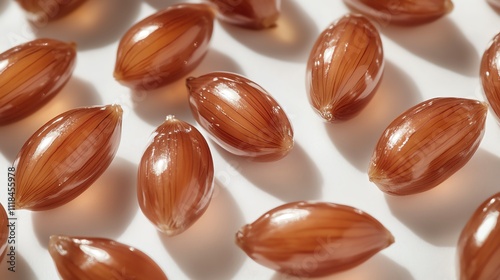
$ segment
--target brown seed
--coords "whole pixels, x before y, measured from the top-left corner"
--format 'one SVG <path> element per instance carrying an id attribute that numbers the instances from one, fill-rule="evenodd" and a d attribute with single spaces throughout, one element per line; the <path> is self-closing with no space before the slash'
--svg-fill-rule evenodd
<path id="1" fill-rule="evenodd" d="M 189 100 L 192 112 L 196 120 L 212 137 L 221 147 L 233 154 L 251 158 L 258 161 L 270 161 L 279 159 L 285 156 L 293 148 L 293 130 L 286 114 L 277 102 L 261 87 L 249 79 L 232 73 L 214 72 L 195 78 L 187 78 L 187 84 L 190 94 Z"/>
<path id="2" fill-rule="evenodd" d="M 153 133 L 153 137 L 142 157 L 139 167 L 138 176 L 138 197 L 140 208 L 147 218 L 162 232 L 169 236 L 173 236 L 182 233 L 201 217 L 209 205 L 212 196 L 214 171 L 212 158 L 207 142 L 196 128 L 185 122 L 176 119 L 172 116 L 168 116 L 166 121 Z"/>
<path id="3" fill-rule="evenodd" d="M 7 241 L 9 233 L 8 220 L 7 214 L 4 208 L 0 202 L 0 262 L 2 261 L 5 255 L 7 248 Z"/>
<path id="4" fill-rule="evenodd" d="M 262 29 L 272 27 L 274 27 L 277 20 L 280 14 L 280 0 L 241 0 L 237 1 L 231 0 L 208 0 L 217 7 L 218 13 L 217 15 L 219 19 L 230 24 L 253 29 Z"/>
<path id="5" fill-rule="evenodd" d="M 328 122 L 337 122 L 346 120 L 351 118 L 361 111 L 371 99 L 377 89 L 383 73 L 384 61 L 382 43 L 378 31 L 365 17 L 357 15 L 346 15 L 325 29 L 318 38 L 310 54 L 307 66 L 307 85 L 309 101 L 317 113 Z"/>
<path id="6" fill-rule="evenodd" d="M 428 23 L 436 20 L 451 12 L 454 6 L 451 0 L 400 0 L 396 1 L 392 0 L 344 0 L 344 3 L 349 7 L 355 11 L 366 15 L 376 20 L 382 24 L 407 25 L 414 25 Z"/>
<path id="7" fill-rule="evenodd" d="M 381 250 L 392 244 L 394 239 L 390 232 L 373 217 L 362 211 L 348 206 L 329 203 L 295 202 L 280 206 L 269 211 L 251 224 L 245 226 L 236 234 L 236 244 L 250 257 L 260 264 L 281 272 L 288 274 L 312 277 L 322 276 L 349 269 L 362 263 Z"/>
<path id="8" fill-rule="evenodd" d="M 68 14 L 87 1 L 88 0 L 16 0 L 23 9 L 27 12 L 29 20 L 34 22 L 43 23 L 57 19 L 58 19 Z"/>
<path id="9" fill-rule="evenodd" d="M 484 53 L 482 58 L 480 70 L 480 75 L 484 92 L 490 106 L 498 120 L 500 121 L 500 65 L 498 59 L 500 55 L 500 34 L 497 34 L 493 39 L 488 48 Z"/>
<path id="10" fill-rule="evenodd" d="M 476 151 L 483 137 L 487 110 L 487 106 L 479 101 L 459 98 L 434 98 L 414 106 L 399 116 L 386 128 L 378 142 L 372 157 L 368 173 L 370 180 L 386 193 L 396 195 L 407 195 L 422 192 L 433 188 L 445 180 L 465 165 Z"/>
<path id="11" fill-rule="evenodd" d="M 460 263 L 460 280 L 487 280 L 500 279 L 500 193 L 497 193 L 482 203 L 469 220 L 462 232 L 459 239 L 457 251 Z"/>
<path id="12" fill-rule="evenodd" d="M 16 170 L 16 209 L 45 210 L 57 207 L 66 203 L 75 198 L 88 188 L 107 168 L 113 159 L 120 141 L 121 131 L 122 108 L 118 105 L 108 105 L 108 106 L 81 108 L 68 111 L 57 116 L 38 129 L 27 141 L 21 149 L 15 162 Z"/>
<path id="13" fill-rule="evenodd" d="M 57 94 L 70 78 L 74 69 L 76 53 L 75 48 L 75 44 L 71 43 L 70 44 L 50 39 L 36 39 L 36 40 L 17 46 L 0 54 L 0 125 L 10 123 L 26 116 L 32 113 L 39 108 Z"/>
<path id="14" fill-rule="evenodd" d="M 156 280 L 167 280 L 166 276 L 162 270 L 151 258 L 141 251 L 129 246 L 109 239 L 101 238 L 72 237 L 64 236 L 56 236 L 54 235 L 50 237 L 49 246 L 49 252 L 58 270 L 60 277 L 64 280 L 84 279 L 103 280 L 113 279 Z"/>
<path id="15" fill-rule="evenodd" d="M 114 77 L 122 84 L 137 90 L 152 90 L 165 85 L 187 74 L 199 64 L 207 51 L 213 28 L 214 13 L 207 4 L 178 4 L 156 13 L 142 20 L 129 29 L 121 40 L 118 49 Z"/>

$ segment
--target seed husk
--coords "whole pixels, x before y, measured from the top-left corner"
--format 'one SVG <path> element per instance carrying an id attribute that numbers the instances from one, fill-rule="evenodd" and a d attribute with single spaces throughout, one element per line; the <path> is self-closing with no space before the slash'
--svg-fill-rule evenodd
<path id="1" fill-rule="evenodd" d="M 350 119 L 359 113 L 368 103 L 376 92 L 382 76 L 384 67 L 384 58 L 382 44 L 378 30 L 368 19 L 363 16 L 349 14 L 328 26 L 319 36 L 311 52 L 308 60 L 306 77 L 309 100 L 314 110 L 325 120 L 329 122 L 340 122 Z"/>
<path id="2" fill-rule="evenodd" d="M 38 109 L 58 93 L 68 81 L 72 74 L 75 64 L 76 53 L 75 44 L 63 42 L 51 39 L 38 39 L 19 45 L 8 50 L 0 55 L 0 125 L 7 124 L 25 117 Z"/>
<path id="3" fill-rule="evenodd" d="M 286 274 L 313 277 L 323 276 L 352 268 L 364 262 L 381 250 L 391 245 L 395 241 L 390 232 L 378 221 L 367 213 L 353 207 L 337 204 L 321 202 L 308 202 L 300 201 L 286 204 L 273 209 L 264 214 L 254 222 L 243 227 L 236 235 L 236 243 L 247 255 L 260 264 Z"/>
<path id="4" fill-rule="evenodd" d="M 217 16 L 221 21 L 238 26 L 251 29 L 261 29 L 270 28 L 275 26 L 280 14 L 280 0 L 268 0 L 264 1 L 258 0 L 242 0 L 238 1 L 230 0 L 208 0 L 216 6 L 218 12 Z"/>
<path id="5" fill-rule="evenodd" d="M 192 77 L 187 79 L 187 86 L 189 90 L 190 108 L 197 122 L 209 133 L 213 140 L 230 153 L 252 159 L 256 161 L 272 161 L 280 159 L 289 153 L 293 146 L 293 130 L 287 116 L 284 111 L 274 98 L 261 87 L 254 82 L 242 76 L 233 73 L 221 72 L 213 72 L 196 78 Z"/>
<path id="6" fill-rule="evenodd" d="M 482 139 L 484 133 L 487 105 L 476 100 L 460 98 L 434 98 L 423 102 L 409 109 L 396 118 L 385 130 L 379 140 L 372 156 L 368 173 L 370 180 L 376 184 L 382 191 L 394 195 L 410 195 L 432 189 L 441 183 L 465 165 L 475 153 Z"/>
<path id="7" fill-rule="evenodd" d="M 457 249 L 460 265 L 460 280 L 481 280 L 500 279 L 500 193 L 497 193 L 486 200 L 481 204 L 470 218 L 461 233 L 458 244 Z"/>
<path id="8" fill-rule="evenodd" d="M 122 110 L 119 105 L 102 106 L 78 108 L 63 113 L 53 118 L 36 131 L 27 141 L 21 149 L 14 164 L 16 168 L 16 209 L 25 209 L 37 211 L 46 210 L 60 206 L 74 199 L 84 191 L 107 169 L 115 155 L 120 141 L 121 132 Z"/>
<path id="9" fill-rule="evenodd" d="M 500 55 L 500 34 L 497 34 L 490 43 L 490 45 L 484 53 L 482 57 L 480 69 L 480 75 L 485 96 L 492 110 L 498 121 L 500 121 L 500 67 L 498 59 Z"/>
<path id="10" fill-rule="evenodd" d="M 0 262 L 2 261 L 6 253 L 7 249 L 7 240 L 9 235 L 8 218 L 6 211 L 2 204 L 0 202 Z"/>
<path id="11" fill-rule="evenodd" d="M 174 5 L 154 14 L 140 21 L 130 28 L 121 39 L 118 49 L 114 73 L 114 78 L 124 85 L 134 89 L 148 91 L 164 86 L 186 75 L 198 65 L 207 52 L 213 29 L 214 13 L 208 4 L 187 4 Z"/>
<path id="12" fill-rule="evenodd" d="M 432 22 L 444 16 L 452 11 L 454 6 L 452 0 L 400 0 L 396 1 L 390 0 L 344 0 L 344 3 L 349 7 L 355 11 L 366 15 L 376 20 L 382 25 L 390 24 L 399 25 L 418 25 Z"/>
<path id="13" fill-rule="evenodd" d="M 151 258 L 141 251 L 137 249 L 110 239 L 90 237 L 74 237 L 54 235 L 50 237 L 49 246 L 49 252 L 58 270 L 60 277 L 64 280 L 87 279 L 99 280 L 120 279 L 149 280 L 153 279 L 164 280 L 168 279 L 162 270 Z"/>
<path id="14" fill-rule="evenodd" d="M 138 196 L 140 208 L 145 215 L 160 231 L 168 236 L 173 236 L 181 233 L 187 229 L 202 216 L 210 203 L 214 187 L 213 183 L 214 171 L 212 158 L 209 147 L 204 138 L 195 127 L 183 121 L 176 119 L 172 116 L 168 116 L 166 121 L 153 132 L 153 137 L 144 153 L 139 166 L 138 177 Z"/>

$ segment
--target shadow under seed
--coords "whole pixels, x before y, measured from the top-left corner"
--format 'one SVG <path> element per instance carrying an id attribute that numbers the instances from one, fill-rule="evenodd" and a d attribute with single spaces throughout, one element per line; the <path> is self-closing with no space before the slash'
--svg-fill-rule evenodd
<path id="1" fill-rule="evenodd" d="M 23 257 L 23 253 L 18 250 L 16 251 L 15 268 L 15 272 L 8 270 L 10 266 L 8 262 L 8 256 L 4 256 L 4 257 L 0 265 L 0 279 L 17 280 L 38 279 L 33 270 L 30 266 L 27 260 Z"/>
<path id="2" fill-rule="evenodd" d="M 343 156 L 355 167 L 362 172 L 367 172 L 371 156 L 378 140 L 389 123 L 406 110 L 411 107 L 422 101 L 422 97 L 416 84 L 408 74 L 391 62 L 386 60 L 384 72 L 381 83 L 373 98 L 363 110 L 357 116 L 350 120 L 337 124 L 325 123 L 325 128 L 331 140 Z"/>
<path id="3" fill-rule="evenodd" d="M 323 179 L 316 165 L 300 144 L 296 142 L 290 153 L 280 160 L 272 162 L 254 162 L 247 158 L 237 156 L 230 153 L 221 148 L 218 144 L 214 143 L 215 150 L 236 170 L 254 184 L 253 185 L 286 202 L 291 202 L 301 200 L 319 200 L 322 196 L 322 189 Z"/>
<path id="4" fill-rule="evenodd" d="M 56 94 L 53 98 L 32 114 L 23 119 L 4 126 L 0 126 L 0 151 L 9 162 L 13 162 L 21 148 L 29 137 L 37 130 L 48 121 L 59 114 L 78 107 L 97 105 L 103 103 L 94 86 L 90 83 L 82 79 L 73 76 L 63 88 L 60 92 Z"/>
<path id="5" fill-rule="evenodd" d="M 0 13 L 4 12 L 8 7 L 9 5 L 12 1 L 6 0 L 0 0 Z"/>
<path id="6" fill-rule="evenodd" d="M 32 221 L 34 230 L 39 242 L 43 247 L 47 248 L 50 236 L 55 234 L 73 236 L 97 236 L 115 239 L 124 232 L 137 212 L 136 178 L 137 166 L 122 158 L 117 157 L 101 177 L 88 189 L 78 197 L 72 201 L 60 207 L 46 211 L 37 212 L 33 212 L 32 217 Z"/>
<path id="7" fill-rule="evenodd" d="M 185 79 L 191 76 L 197 77 L 215 71 L 224 71 L 242 74 L 243 71 L 236 61 L 211 47 L 202 61 L 192 72 L 176 81 L 164 87 L 150 91 L 132 91 L 131 96 L 134 106 L 134 110 L 139 117 L 154 126 L 157 126 L 165 121 L 166 115 L 173 115 L 177 118 L 192 124 L 196 123 L 189 107 L 189 97 Z"/>
<path id="8" fill-rule="evenodd" d="M 147 3 L 154 8 L 159 10 L 164 9 L 175 4 L 181 3 L 185 1 L 179 0 L 145 0 L 146 4 Z"/>
<path id="9" fill-rule="evenodd" d="M 242 28 L 221 22 L 221 26 L 234 38 L 246 46 L 257 52 L 270 57 L 288 61 L 304 62 L 307 61 L 309 53 L 319 33 L 318 29 L 311 17 L 293 0 L 286 0 L 281 2 L 281 13 L 275 27 L 261 30 L 254 30 Z"/>
<path id="10" fill-rule="evenodd" d="M 136 20 L 139 15 L 140 9 L 140 1 L 134 0 L 109 0 L 105 1 L 97 0 L 89 0 L 74 11 L 60 19 L 50 22 L 31 23 L 31 29 L 38 38 L 45 37 L 68 41 L 75 42 L 79 50 L 92 49 L 110 44 L 119 40 L 127 30 Z"/>
<path id="11" fill-rule="evenodd" d="M 322 277 L 311 278 L 294 276 L 277 273 L 270 280 L 305 280 L 309 279 L 320 280 L 348 280 L 359 279 L 382 280 L 413 280 L 415 279 L 408 270 L 383 254 L 379 253 L 370 259 L 356 267 L 346 271 Z"/>
<path id="12" fill-rule="evenodd" d="M 430 190 L 422 193 L 409 196 L 399 197 L 386 195 L 386 200 L 393 215 L 424 240 L 436 246 L 455 247 L 462 229 L 477 207 L 490 196 L 500 191 L 500 187 L 498 183 L 498 170 L 500 170 L 500 158 L 480 148 L 464 167 L 441 184 Z"/>
<path id="13" fill-rule="evenodd" d="M 412 32 L 408 32 L 408 28 L 395 26 L 388 26 L 381 29 L 382 33 L 401 46 L 424 59 L 440 67 L 448 69 L 462 75 L 470 77 L 477 77 L 480 63 L 479 55 L 472 44 L 468 40 L 462 32 L 450 18 L 445 17 L 432 23 L 419 26 L 412 27 Z"/>
<path id="14" fill-rule="evenodd" d="M 196 280 L 227 280 L 232 279 L 239 270 L 246 258 L 244 254 L 235 244 L 235 234 L 244 223 L 243 215 L 235 200 L 227 189 L 221 183 L 216 180 L 213 198 L 207 210 L 200 219 L 187 230 L 179 235 L 172 237 L 168 237 L 158 231 L 158 235 L 169 254 L 186 275 L 191 279 Z"/>

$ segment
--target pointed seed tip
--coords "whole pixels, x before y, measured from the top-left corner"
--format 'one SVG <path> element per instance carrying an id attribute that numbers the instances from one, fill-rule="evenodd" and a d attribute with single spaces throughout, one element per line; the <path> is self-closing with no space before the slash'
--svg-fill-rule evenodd
<path id="1" fill-rule="evenodd" d="M 388 247 L 394 243 L 395 243 L 395 238 L 389 230 L 387 230 L 387 234 L 388 242 L 387 247 Z"/>
<path id="2" fill-rule="evenodd" d="M 335 120 L 335 118 L 331 111 L 327 108 L 321 108 L 319 111 L 320 116 L 325 120 L 328 122 L 334 122 Z"/>
<path id="3" fill-rule="evenodd" d="M 19 198 L 18 200 L 16 200 L 15 204 L 15 208 L 16 210 L 20 210 L 25 209 L 24 206 L 25 208 L 25 204 L 21 202 L 19 202 Z"/>
<path id="4" fill-rule="evenodd" d="M 193 80 L 197 79 L 196 78 L 192 76 L 191 76 L 187 78 L 186 79 L 186 85 L 188 88 L 189 89 L 191 88 Z"/>
<path id="5" fill-rule="evenodd" d="M 122 109 L 121 105 L 114 103 L 112 104 L 107 106 L 107 109 L 112 110 L 112 112 L 120 116 L 121 117 L 123 113 L 123 109 Z"/>
<path id="6" fill-rule="evenodd" d="M 60 238 L 60 236 L 58 235 L 50 235 L 49 238 L 49 246 L 54 245 Z"/>
<path id="7" fill-rule="evenodd" d="M 235 241 L 236 245 L 242 249 L 243 249 L 243 245 L 244 243 L 243 238 L 243 234 L 242 230 L 239 230 L 235 235 Z"/>
<path id="8" fill-rule="evenodd" d="M 454 5 L 452 1 L 451 0 L 447 0 L 445 3 L 445 14 L 451 13 L 453 11 L 454 7 Z"/>
<path id="9" fill-rule="evenodd" d="M 122 72 L 117 70 L 115 70 L 113 74 L 113 77 L 116 79 L 114 80 L 121 81 L 123 80 L 123 76 L 124 76 Z"/>

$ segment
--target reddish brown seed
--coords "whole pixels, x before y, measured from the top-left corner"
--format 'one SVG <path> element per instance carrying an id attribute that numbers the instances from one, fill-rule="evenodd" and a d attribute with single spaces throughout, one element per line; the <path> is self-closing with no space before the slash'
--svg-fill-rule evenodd
<path id="1" fill-rule="evenodd" d="M 425 24 L 436 20 L 451 12 L 454 6 L 451 0 L 400 0 L 396 1 L 392 0 L 344 0 L 344 3 L 353 10 L 366 15 L 376 20 L 381 24 L 410 25 Z"/>
<path id="2" fill-rule="evenodd" d="M 199 64 L 207 51 L 213 28 L 214 14 L 210 7 L 205 4 L 178 4 L 156 13 L 142 20 L 129 29 L 121 40 L 118 49 L 114 77 L 122 84 L 137 90 L 151 90 L 165 85 L 187 74 Z"/>
<path id="3" fill-rule="evenodd" d="M 169 236 L 173 236 L 182 233 L 201 217 L 209 205 L 212 196 L 214 171 L 212 158 L 207 142 L 196 128 L 185 122 L 176 119 L 172 116 L 168 116 L 166 121 L 153 133 L 153 137 L 144 153 L 139 166 L 138 177 L 138 196 L 140 208 L 144 214 L 160 231 Z"/>
<path id="4" fill-rule="evenodd" d="M 29 20 L 35 22 L 43 23 L 60 18 L 66 15 L 74 10 L 82 4 L 88 0 L 16 0 L 23 9 L 27 12 Z"/>
<path id="5" fill-rule="evenodd" d="M 64 236 L 51 236 L 49 243 L 49 252 L 58 270 L 60 277 L 64 280 L 86 279 L 101 280 L 118 279 L 129 280 L 167 280 L 167 278 L 162 270 L 151 258 L 141 251 L 132 247 L 109 239 L 101 238 L 72 237 Z"/>
<path id="6" fill-rule="evenodd" d="M 293 146 L 293 130 L 286 114 L 277 102 L 261 87 L 249 79 L 232 73 L 214 72 L 195 78 L 187 78 L 187 85 L 190 95 L 189 99 L 192 113 L 199 124 L 210 133 L 214 141 L 226 150 L 236 155 L 252 158 L 257 161 L 271 161 L 280 159 L 290 152 Z"/>
<path id="7" fill-rule="evenodd" d="M 484 53 L 482 59 L 480 69 L 480 75 L 484 92 L 490 106 L 494 114 L 500 122 L 500 65 L 498 59 L 500 55 L 500 34 L 497 34 L 493 39 L 490 45 Z"/>
<path id="8" fill-rule="evenodd" d="M 377 89 L 383 73 L 384 61 L 382 43 L 378 31 L 365 17 L 357 15 L 346 15 L 325 29 L 318 38 L 310 54 L 307 66 L 307 85 L 309 101 L 317 113 L 328 122 L 337 122 L 346 120 L 351 118 L 361 111 L 371 99 Z"/>
<path id="9" fill-rule="evenodd" d="M 483 138 L 487 110 L 487 106 L 479 101 L 460 98 L 434 98 L 421 103 L 409 109 L 396 118 L 384 131 L 375 148 L 368 171 L 370 180 L 376 184 L 382 191 L 394 195 L 407 195 L 422 192 L 433 188 L 445 180 L 465 165 L 474 154 Z"/>
<path id="10" fill-rule="evenodd" d="M 457 251 L 460 263 L 460 280 L 487 280 L 500 279 L 500 193 L 497 193 L 482 203 L 469 220 L 462 232 L 459 239 Z"/>
<path id="11" fill-rule="evenodd" d="M 216 5 L 218 12 L 217 16 L 221 20 L 230 24 L 253 29 L 262 29 L 275 26 L 280 14 L 280 8 L 281 0 L 240 0 L 236 1 L 232 0 L 208 0 L 212 3 Z"/>
<path id="12" fill-rule="evenodd" d="M 113 159 L 120 141 L 121 131 L 122 108 L 118 105 L 109 105 L 97 107 L 80 108 L 68 111 L 57 116 L 38 129 L 27 141 L 21 149 L 14 164 L 16 168 L 16 209 L 45 210 L 57 207 L 66 203 L 75 198 L 88 188 L 107 168 Z"/>
<path id="13" fill-rule="evenodd" d="M 7 248 L 7 241 L 9 234 L 8 219 L 7 214 L 4 207 L 3 207 L 1 203 L 0 204 L 0 262 L 2 261 L 5 255 Z"/>
<path id="14" fill-rule="evenodd" d="M 362 263 L 370 258 L 375 254 L 393 243 L 394 239 L 390 232 L 374 218 L 361 210 L 347 206 L 330 203 L 292 202 L 273 209 L 266 213 L 254 222 L 243 227 L 236 235 L 236 243 L 246 254 L 260 264 L 283 273 L 302 276 L 313 277 L 321 276 L 349 269 Z"/>
<path id="15" fill-rule="evenodd" d="M 0 125 L 12 122 L 24 117 L 32 113 L 38 109 L 60 91 L 70 78 L 74 69 L 76 53 L 75 48 L 75 44 L 71 43 L 70 44 L 50 39 L 36 39 L 36 40 L 17 46 L 0 54 Z"/>

